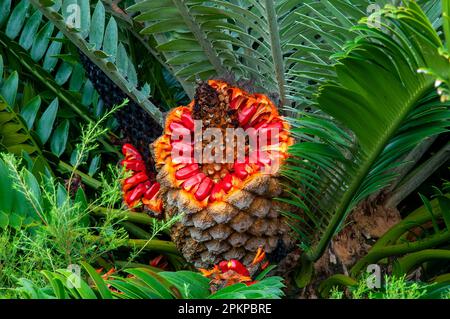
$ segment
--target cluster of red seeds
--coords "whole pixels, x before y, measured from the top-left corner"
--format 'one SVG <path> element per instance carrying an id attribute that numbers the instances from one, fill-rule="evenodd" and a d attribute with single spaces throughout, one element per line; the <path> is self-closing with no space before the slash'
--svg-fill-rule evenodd
<path id="1" fill-rule="evenodd" d="M 251 277 L 249 268 L 245 266 L 239 261 L 235 259 L 232 259 L 227 261 L 223 261 L 213 267 L 212 269 L 208 270 L 199 268 L 199 271 L 206 277 L 211 279 L 211 286 L 212 290 L 219 288 L 228 286 L 237 283 L 243 283 L 249 286 L 256 283 Z M 259 265 L 262 270 L 267 269 L 268 263 L 265 259 L 266 255 L 263 249 L 259 248 L 250 266 L 251 267 L 258 267 Z"/>
<path id="2" fill-rule="evenodd" d="M 205 174 L 201 164 L 194 163 L 194 122 L 192 116 L 192 108 L 184 107 L 173 113 L 172 120 L 166 128 L 167 134 L 173 136 L 182 136 L 191 135 L 191 140 L 185 141 L 181 138 L 170 138 L 170 148 L 179 154 L 183 154 L 183 159 L 189 158 L 189 164 L 181 163 L 175 159 L 170 159 L 175 167 L 175 179 L 182 181 L 181 186 L 184 190 L 193 193 L 196 200 L 212 202 L 220 200 L 224 195 L 230 192 L 234 185 L 238 185 L 250 175 L 256 173 L 266 166 L 270 166 L 274 158 L 284 158 L 285 154 L 283 150 L 273 147 L 270 156 L 257 150 L 256 161 L 251 161 L 248 153 L 243 163 L 234 163 L 228 173 L 223 173 L 220 180 L 216 181 Z M 250 95 L 237 88 L 226 86 L 225 82 L 215 81 L 210 81 L 210 85 L 216 89 L 224 91 L 230 97 L 229 108 L 237 113 L 239 124 L 242 129 L 254 128 L 257 134 L 267 137 L 270 142 L 273 128 L 279 133 L 275 137 L 278 141 L 287 143 L 286 129 L 282 120 L 278 115 L 272 103 L 266 96 L 258 94 Z"/>
<path id="3" fill-rule="evenodd" d="M 125 169 L 132 172 L 132 176 L 128 177 L 123 181 L 122 190 L 124 195 L 124 199 L 129 208 L 134 208 L 142 203 L 147 208 L 154 212 L 160 213 L 162 209 L 162 202 L 157 196 L 161 185 L 153 180 L 147 172 L 145 164 L 141 155 L 131 144 L 124 144 L 122 148 L 122 152 L 125 157 L 121 162 Z"/>

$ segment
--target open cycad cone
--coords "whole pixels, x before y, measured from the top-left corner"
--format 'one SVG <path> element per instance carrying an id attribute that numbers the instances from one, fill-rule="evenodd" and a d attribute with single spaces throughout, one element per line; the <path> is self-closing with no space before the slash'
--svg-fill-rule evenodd
<path id="1" fill-rule="evenodd" d="M 194 99 L 188 106 L 175 108 L 168 114 L 163 135 L 154 142 L 152 146 L 157 172 L 156 180 L 160 184 L 159 197 L 163 202 L 166 217 L 182 214 L 180 221 L 173 226 L 171 234 L 173 240 L 186 259 L 197 267 L 209 267 L 223 260 L 233 259 L 242 261 L 245 266 L 250 264 L 258 248 L 262 248 L 269 255 L 277 250 L 286 250 L 294 243 L 289 234 L 289 228 L 280 212 L 284 205 L 273 199 L 283 193 L 278 177 L 278 169 L 287 156 L 287 148 L 294 142 L 289 134 L 289 125 L 280 117 L 274 104 L 265 95 L 248 93 L 223 81 L 210 80 L 199 85 Z M 259 136 L 257 148 L 251 147 L 250 136 L 243 143 L 244 153 L 239 160 L 238 133 L 245 131 Z M 214 140 L 198 140 L 197 133 L 205 137 L 210 128 L 215 129 Z M 227 132 L 237 132 L 235 136 L 227 135 Z M 261 136 L 268 142 L 263 145 Z M 219 141 L 221 135 L 226 138 Z M 202 157 L 199 161 L 198 154 Z"/>

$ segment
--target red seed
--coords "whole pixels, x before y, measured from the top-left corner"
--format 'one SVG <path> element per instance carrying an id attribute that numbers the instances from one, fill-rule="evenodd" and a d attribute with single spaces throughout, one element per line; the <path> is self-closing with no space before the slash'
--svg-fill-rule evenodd
<path id="1" fill-rule="evenodd" d="M 137 205 L 138 201 L 134 202 L 134 203 L 130 200 L 130 196 L 133 194 L 134 190 L 134 189 L 125 193 L 124 194 L 123 198 L 125 202 L 128 207 L 132 208 Z"/>
<path id="2" fill-rule="evenodd" d="M 249 277 L 250 275 L 248 270 L 242 263 L 237 260 L 233 259 L 232 259 L 228 261 L 223 261 L 219 263 L 219 267 L 222 272 L 224 273 L 231 270 L 243 276 Z"/>
<path id="3" fill-rule="evenodd" d="M 227 174 L 222 180 L 222 186 L 225 192 L 227 192 L 231 189 L 233 185 L 232 184 L 232 176 L 231 174 Z"/>
<path id="4" fill-rule="evenodd" d="M 146 181 L 149 180 L 149 179 L 145 172 L 139 172 L 124 180 L 123 185 L 128 187 L 128 189 Z"/>
<path id="5" fill-rule="evenodd" d="M 175 177 L 179 180 L 183 180 L 188 178 L 192 176 L 196 173 L 198 172 L 199 168 L 198 164 L 194 163 L 196 164 L 192 164 L 180 169 L 175 173 Z"/>
<path id="6" fill-rule="evenodd" d="M 257 108 L 256 104 L 252 104 L 252 105 L 246 107 L 239 112 L 238 117 L 239 122 L 241 126 L 245 125 L 251 118 L 254 114 L 256 112 Z"/>
<path id="7" fill-rule="evenodd" d="M 262 122 L 263 125 L 259 125 L 261 124 L 259 123 L 253 127 L 256 129 L 276 129 L 281 130 L 283 129 L 283 125 L 281 122 L 277 121 L 273 121 L 268 123 L 266 122 Z M 259 127 L 256 126 L 258 125 Z"/>
<path id="8" fill-rule="evenodd" d="M 122 146 L 122 152 L 124 156 L 128 159 L 142 160 L 142 158 L 140 154 L 134 146 L 130 144 L 127 143 Z"/>
<path id="9" fill-rule="evenodd" d="M 183 182 L 182 186 L 186 191 L 190 191 L 193 187 L 200 183 L 206 176 L 204 173 L 199 173 L 191 177 Z"/>
<path id="10" fill-rule="evenodd" d="M 142 196 L 146 190 L 146 188 L 144 184 L 141 184 L 137 186 L 127 194 L 126 198 L 125 198 L 128 205 L 133 206 L 135 206 L 131 204 L 133 204 L 142 197 Z"/>
<path id="11" fill-rule="evenodd" d="M 140 172 L 126 179 L 125 182 L 127 184 L 134 184 L 138 183 L 145 182 L 148 178 L 147 174 L 144 172 Z"/>
<path id="12" fill-rule="evenodd" d="M 270 134 L 270 133 L 272 130 L 276 132 L 277 131 L 279 132 L 283 130 L 283 124 L 280 122 L 272 122 L 270 123 L 266 123 L 260 127 L 258 129 L 260 134 L 263 132 L 267 133 L 265 134 Z"/>
<path id="13" fill-rule="evenodd" d="M 156 195 L 160 188 L 160 184 L 155 182 L 155 183 L 151 185 L 149 189 L 145 192 L 144 197 L 145 199 L 149 200 L 153 198 Z"/>
<path id="14" fill-rule="evenodd" d="M 263 120 L 253 125 L 252 127 L 256 130 L 261 129 L 259 128 L 263 127 L 267 125 L 267 121 Z"/>
<path id="15" fill-rule="evenodd" d="M 134 175 L 124 180 L 123 190 L 126 191 L 141 183 L 142 183 L 148 180 L 148 176 L 144 173 L 146 172 L 140 172 Z"/>
<path id="16" fill-rule="evenodd" d="M 122 160 L 121 163 L 126 169 L 134 171 L 144 171 L 145 169 L 145 165 L 143 161 L 139 160 L 133 160 L 129 159 L 131 160 Z"/>
<path id="17" fill-rule="evenodd" d="M 191 115 L 187 113 L 183 112 L 185 113 L 182 113 L 181 118 L 182 124 L 191 131 L 195 130 L 194 129 L 194 122 Z"/>
<path id="18" fill-rule="evenodd" d="M 147 191 L 151 186 L 152 184 L 153 183 L 149 180 L 144 183 L 143 183 L 145 186 Z"/>
<path id="19" fill-rule="evenodd" d="M 242 102 L 245 102 L 247 100 L 246 97 L 242 96 L 239 96 L 235 98 L 230 102 L 230 108 L 233 109 L 238 109 L 242 104 L 246 104 Z"/>
<path id="20" fill-rule="evenodd" d="M 209 195 L 210 195 L 213 184 L 212 180 L 208 177 L 207 177 L 203 179 L 203 180 L 200 184 L 196 192 L 195 193 L 195 198 L 200 201 L 202 201 Z"/>
<path id="21" fill-rule="evenodd" d="M 221 193 L 223 189 L 223 185 L 222 182 L 220 182 L 216 184 L 215 183 L 211 191 L 210 199 L 208 199 L 212 202 L 221 198 Z"/>
<path id="22" fill-rule="evenodd" d="M 244 179 L 248 176 L 248 173 L 246 169 L 246 164 L 244 163 L 235 163 L 234 166 L 234 175 L 243 180 Z"/>

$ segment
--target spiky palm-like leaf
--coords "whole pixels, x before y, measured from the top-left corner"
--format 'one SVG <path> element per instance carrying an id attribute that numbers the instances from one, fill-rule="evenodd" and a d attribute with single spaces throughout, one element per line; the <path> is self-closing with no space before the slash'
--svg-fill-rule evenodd
<path id="1" fill-rule="evenodd" d="M 291 150 L 292 157 L 283 174 L 298 186 L 291 188 L 292 199 L 287 201 L 303 209 L 304 216 L 291 215 L 293 222 L 309 249 L 304 258 L 313 262 L 319 258 L 351 209 L 356 204 L 370 194 L 388 185 L 393 176 L 389 172 L 403 155 L 425 138 L 448 131 L 449 117 L 448 104 L 441 104 L 434 88 L 434 78 L 417 72 L 422 66 L 436 70 L 445 70 L 448 62 L 437 52 L 442 46 L 441 40 L 426 16 L 415 2 L 409 2 L 405 8 L 386 7 L 382 12 L 384 30 L 371 28 L 364 23 L 354 28 L 360 35 L 346 45 L 345 52 L 337 56 L 338 62 L 335 66 L 337 80 L 322 86 L 318 94 L 316 106 L 339 122 L 339 126 L 322 115 L 302 114 L 300 118 L 293 121 L 293 133 L 301 143 L 294 145 Z M 340 125 L 351 130 L 352 134 L 343 130 Z"/>
<path id="2" fill-rule="evenodd" d="M 192 96 L 193 92 L 192 86 L 196 78 L 204 79 L 213 76 L 221 76 L 230 72 L 238 78 L 253 79 L 257 87 L 267 92 L 276 92 L 282 102 L 294 101 L 296 105 L 310 105 L 318 84 L 335 78 L 335 73 L 331 65 L 335 60 L 329 57 L 347 41 L 354 37 L 354 32 L 348 31 L 362 17 L 366 16 L 369 6 L 381 1 L 362 0 L 349 2 L 344 0 L 328 1 L 275 1 L 271 0 L 259 1 L 252 0 L 212 1 L 147 0 L 139 2 L 127 9 L 130 13 L 139 12 L 134 21 L 145 25 L 141 31 L 142 35 L 152 35 L 157 44 L 156 48 L 165 58 L 165 62 L 184 85 L 188 93 Z M 437 0 L 424 2 L 437 26 L 441 21 L 434 16 Z"/>
<path id="3" fill-rule="evenodd" d="M 63 161 L 65 156 L 69 161 L 75 151 L 75 144 L 69 140 L 71 121 L 65 117 L 64 112 L 57 97 L 49 100 L 47 96 L 43 97 L 35 93 L 33 85 L 26 81 L 21 81 L 17 71 L 7 74 L 10 70 L 3 72 L 3 59 L 0 55 L 0 151 L 5 151 L 23 157 L 30 166 L 30 170 L 38 176 L 42 173 L 50 173 L 56 167 L 65 171 L 72 167 Z M 89 175 L 93 175 L 99 167 L 98 163 L 99 155 L 89 156 Z M 99 182 L 86 174 L 76 170 L 82 176 L 87 184 L 95 188 L 99 187 Z M 60 111 L 63 115 L 58 115 Z"/>
<path id="4" fill-rule="evenodd" d="M 39 95 L 26 103 L 25 112 L 29 115 L 27 123 L 24 123 L 21 116 L 14 111 L 13 108 L 16 102 L 16 96 L 18 92 L 18 76 L 17 72 L 12 73 L 9 77 L 2 79 L 2 73 L 0 69 L 0 110 L 1 114 L 0 129 L 0 144 L 2 149 L 15 154 L 19 154 L 24 151 L 30 154 L 41 152 L 38 144 L 31 135 L 27 129 L 32 126 L 36 115 L 35 110 L 39 109 L 41 102 Z M 0 56 L 0 65 L 2 60 Z"/>
<path id="5" fill-rule="evenodd" d="M 19 76 L 16 70 L 3 79 L 2 62 L 2 58 L 0 55 L 0 150 L 25 157 L 29 160 L 31 155 L 34 161 L 33 173 L 42 173 L 50 170 L 49 160 L 56 160 L 66 150 L 69 131 L 69 122 L 66 120 L 60 122 L 59 127 L 55 125 L 59 103 L 57 97 L 44 108 L 45 103 L 39 95 L 34 95 L 31 87 L 27 84 L 23 85 L 19 85 Z"/>
<path id="6" fill-rule="evenodd" d="M 92 121 L 96 116 L 100 116 L 102 105 L 94 92 L 92 84 L 85 78 L 83 68 L 75 60 L 71 49 L 61 32 L 57 32 L 52 23 L 47 21 L 40 12 L 32 7 L 27 0 L 22 0 L 14 4 L 9 0 L 0 0 L 6 15 L 0 26 L 0 47 L 6 60 L 17 59 L 24 71 L 30 73 L 33 78 L 38 81 L 54 94 L 75 113 L 86 121 Z"/>
<path id="7" fill-rule="evenodd" d="M 22 116 L 31 134 L 36 134 L 35 139 L 42 149 L 46 158 L 64 172 L 71 169 L 70 164 L 66 164 L 76 157 L 74 144 L 69 141 L 74 137 L 79 135 L 82 123 L 79 119 L 92 123 L 106 112 L 103 102 L 95 91 L 93 85 L 85 76 L 83 67 L 78 61 L 78 54 L 75 46 L 66 39 L 62 32 L 58 31 L 45 17 L 26 0 L 15 2 L 8 0 L 0 0 L 0 4 L 3 9 L 0 27 L 0 48 L 5 74 L 17 71 L 23 82 L 18 83 L 20 88 L 8 88 L 8 95 L 16 95 L 27 102 L 36 95 L 35 91 L 39 91 L 43 102 L 48 105 L 56 98 L 53 104 L 53 108 L 46 114 L 50 122 L 42 121 L 39 128 L 40 117 L 45 114 L 46 108 L 40 107 L 38 102 L 28 106 L 23 103 L 11 106 L 14 111 Z M 99 169 L 101 152 L 114 153 L 118 151 L 109 143 L 108 137 L 99 139 L 103 146 L 102 150 L 91 152 L 87 163 L 89 175 L 78 172 L 88 184 L 96 187 L 100 184 L 90 177 Z M 62 3 L 67 7 L 70 1 Z M 111 26 L 109 33 L 115 33 Z M 130 61 L 130 71 L 134 69 Z M 53 8 L 60 9 L 56 3 Z M 52 121 L 53 114 L 58 114 Z M 121 50 L 120 43 L 117 50 Z M 110 122 L 112 128 L 114 123 Z"/>
<path id="8" fill-rule="evenodd" d="M 213 75 L 220 76 L 230 72 L 239 77 L 256 80 L 256 84 L 270 92 L 277 92 L 282 102 L 305 95 L 303 84 L 315 77 L 309 69 L 315 69 L 317 79 L 330 76 L 330 69 L 327 65 L 329 52 L 322 47 L 314 37 L 317 33 L 314 29 L 309 30 L 299 21 L 299 15 L 310 11 L 309 3 L 314 6 L 314 1 L 306 1 L 302 4 L 295 1 L 211 1 L 207 2 L 194 0 L 184 1 L 156 0 L 158 1 L 141 1 L 127 10 L 141 13 L 134 19 L 138 22 L 144 22 L 146 27 L 140 33 L 153 35 L 158 44 L 157 50 L 163 53 L 167 63 L 173 68 L 175 75 L 192 84 L 196 78 L 207 78 Z M 302 53 L 307 43 L 315 47 Z M 326 7 L 334 7 L 327 2 Z"/>
<path id="9" fill-rule="evenodd" d="M 54 135 L 47 141 L 50 136 L 42 136 L 48 144 L 48 149 L 59 158 L 66 149 L 69 153 L 73 148 L 71 144 L 67 142 L 67 136 L 70 126 L 73 136 L 79 133 L 81 121 L 75 120 L 77 116 L 87 122 L 91 122 L 103 115 L 104 111 L 103 103 L 95 92 L 91 82 L 85 78 L 82 66 L 75 60 L 73 47 L 67 42 L 62 33 L 55 30 L 51 22 L 47 21 L 38 10 L 34 9 L 27 0 L 22 0 L 14 3 L 9 0 L 0 0 L 4 15 L 1 20 L 0 27 L 0 49 L 3 59 L 5 72 L 19 71 L 22 80 L 26 79 L 24 87 L 24 102 L 28 101 L 36 90 L 40 91 L 44 101 L 49 104 L 56 97 L 59 107 L 54 108 L 58 113 L 56 119 L 46 129 L 55 131 Z M 36 114 L 40 113 L 36 103 L 27 108 L 23 114 L 31 118 L 24 118 L 30 130 Z M 113 152 L 117 151 L 108 142 L 102 139 L 105 151 Z M 91 165 L 96 163 L 99 158 L 98 154 L 92 157 Z M 10 94 L 18 94 L 17 89 L 11 89 Z M 14 110 L 20 113 L 23 111 L 14 105 Z M 58 160 L 56 157 L 51 160 L 57 164 Z M 40 133 L 45 134 L 47 130 L 41 130 Z M 42 113 L 46 110 L 42 108 Z M 38 124 L 36 119 L 36 129 Z"/>
<path id="10" fill-rule="evenodd" d="M 29 1 L 55 26 L 63 33 L 65 37 L 75 45 L 84 54 L 107 75 L 109 79 L 134 101 L 140 105 L 154 118 L 157 123 L 162 124 L 162 112 L 148 99 L 149 93 L 149 86 L 145 85 L 140 89 L 135 68 L 129 57 L 124 43 L 119 40 L 119 32 L 117 23 L 114 17 L 110 17 L 109 21 L 106 23 L 105 9 L 101 1 L 98 1 L 91 17 L 90 1 L 85 0 L 80 8 L 81 23 L 78 29 L 75 25 L 67 24 L 68 15 L 73 13 L 66 8 L 72 1 L 49 1 L 43 2 L 33 0 Z"/>

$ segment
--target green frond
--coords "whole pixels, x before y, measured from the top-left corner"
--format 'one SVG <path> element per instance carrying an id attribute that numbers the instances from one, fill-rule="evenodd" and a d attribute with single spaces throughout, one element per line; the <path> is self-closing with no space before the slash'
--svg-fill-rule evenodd
<path id="1" fill-rule="evenodd" d="M 50 286 L 43 289 L 37 287 L 25 279 L 19 279 L 22 286 L 18 289 L 24 297 L 33 299 L 38 298 L 50 299 L 55 298 L 86 299 L 204 299 L 257 299 L 262 298 L 269 299 L 279 299 L 283 294 L 282 290 L 283 286 L 280 277 L 261 278 L 258 282 L 250 286 L 240 283 L 223 288 L 214 293 L 210 293 L 209 279 L 196 272 L 188 271 L 178 271 L 174 272 L 162 271 L 154 271 L 148 268 L 130 268 L 123 271 L 133 276 L 126 278 L 114 275 L 107 279 L 102 278 L 89 264 L 83 262 L 82 265 L 89 279 L 95 284 L 89 285 L 85 276 L 74 276 L 72 272 L 61 268 L 55 272 L 41 271 Z"/>
<path id="2" fill-rule="evenodd" d="M 157 50 L 163 53 L 166 62 L 173 70 L 175 75 L 184 81 L 192 84 L 197 77 L 203 79 L 213 76 L 221 76 L 230 72 L 238 78 L 253 79 L 259 89 L 269 92 L 277 92 L 282 104 L 308 105 L 317 83 L 334 78 L 330 57 L 333 49 L 337 49 L 352 37 L 352 32 L 347 30 L 366 14 L 341 0 L 336 4 L 326 1 L 322 2 L 310 1 L 299 2 L 286 0 L 282 1 L 267 0 L 262 2 L 253 0 L 231 1 L 216 0 L 207 2 L 195 0 L 185 1 L 151 0 L 140 2 L 128 8 L 128 12 L 139 12 L 134 20 L 145 24 L 142 34 L 153 36 L 158 45 Z M 337 13 L 338 17 L 334 19 L 326 17 L 331 13 Z M 327 22 L 317 24 L 319 20 Z"/>
<path id="3" fill-rule="evenodd" d="M 15 58 L 34 77 L 44 85 L 80 116 L 88 121 L 92 120 L 87 111 L 87 107 L 96 107 L 99 98 L 94 98 L 93 94 L 87 94 L 92 84 L 88 83 L 83 85 L 86 81 L 81 65 L 75 63 L 73 57 L 64 43 L 64 38 L 62 33 L 54 31 L 53 24 L 45 21 L 40 12 L 29 6 L 29 1 L 21 1 L 10 8 L 16 14 L 6 19 L 4 25 L 0 30 L 0 46 L 6 57 Z M 89 100 L 85 99 L 80 104 L 78 97 L 74 92 L 80 92 L 85 96 L 90 96 Z M 31 18 L 26 19 L 27 15 Z"/>
<path id="4" fill-rule="evenodd" d="M 41 174 L 52 174 L 54 167 L 69 172 L 73 170 L 72 166 L 64 162 L 64 158 L 75 152 L 77 139 L 69 138 L 76 130 L 78 123 L 74 123 L 71 118 L 66 117 L 66 110 L 58 98 L 48 94 L 35 94 L 33 84 L 25 80 L 19 78 L 18 72 L 8 68 L 9 75 L 0 68 L 0 151 L 5 151 L 22 157 L 31 171 L 39 178 Z M 99 156 L 92 152 L 92 154 L 85 154 L 85 159 L 90 161 L 88 175 L 78 170 L 75 172 L 81 176 L 87 185 L 97 188 L 99 182 L 91 177 L 98 167 Z M 0 66 L 3 60 L 0 55 Z"/>
<path id="5" fill-rule="evenodd" d="M 434 88 L 434 78 L 418 72 L 421 67 L 440 70 L 448 68 L 448 62 L 438 53 L 442 45 L 441 40 L 426 16 L 416 3 L 412 2 L 405 8 L 386 7 L 382 12 L 382 30 L 370 27 L 363 23 L 353 28 L 360 35 L 346 45 L 343 53 L 338 55 L 335 67 L 337 79 L 320 86 L 315 107 L 332 117 L 328 119 L 317 113 L 298 113 L 299 117 L 293 120 L 293 133 L 298 142 L 289 150 L 293 156 L 283 175 L 294 178 L 295 198 L 297 202 L 307 202 L 305 215 L 314 216 L 314 220 L 306 219 L 305 223 L 315 225 L 315 231 L 310 234 L 308 243 L 312 246 L 306 258 L 313 261 L 319 258 L 351 209 L 364 198 L 388 185 L 394 176 L 390 172 L 398 163 L 399 159 L 425 138 L 447 132 L 449 123 L 449 103 L 440 103 Z M 322 178 L 318 179 L 305 178 L 304 174 L 293 174 L 292 166 L 303 167 Z"/>
<path id="6" fill-rule="evenodd" d="M 43 139 L 48 140 L 53 124 L 48 122 L 55 116 L 49 112 L 37 119 L 36 116 L 42 102 L 40 96 L 29 97 L 29 101 L 23 100 L 19 101 L 24 106 L 18 109 L 19 102 L 15 99 L 18 94 L 24 94 L 20 91 L 18 81 L 18 72 L 13 72 L 9 77 L 0 81 L 0 150 L 21 156 L 23 154 L 34 157 L 35 163 L 35 171 L 39 171 L 43 172 L 46 168 L 49 171 L 50 167 L 42 150 Z M 38 134 L 30 131 L 31 126 L 38 127 L 37 121 L 42 128 Z M 45 123 L 50 125 L 43 130 Z M 56 99 L 53 103 L 57 103 Z M 16 110 L 19 110 L 19 114 Z"/>

